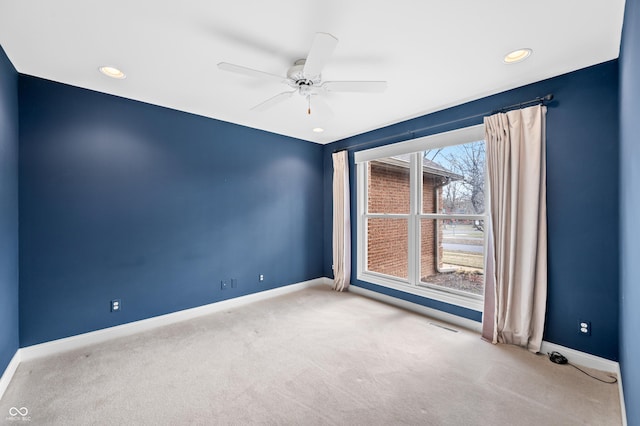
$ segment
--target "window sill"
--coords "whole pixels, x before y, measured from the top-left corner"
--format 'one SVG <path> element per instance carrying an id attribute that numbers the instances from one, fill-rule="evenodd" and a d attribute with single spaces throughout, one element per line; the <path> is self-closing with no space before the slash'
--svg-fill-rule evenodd
<path id="1" fill-rule="evenodd" d="M 473 310 L 479 312 L 483 311 L 484 304 L 482 299 L 477 297 L 461 295 L 443 290 L 439 290 L 426 287 L 416 286 L 410 284 L 406 281 L 383 275 L 368 272 L 358 274 L 358 280 L 365 281 L 374 284 L 390 288 L 407 293 L 435 300 L 449 304 Z"/>

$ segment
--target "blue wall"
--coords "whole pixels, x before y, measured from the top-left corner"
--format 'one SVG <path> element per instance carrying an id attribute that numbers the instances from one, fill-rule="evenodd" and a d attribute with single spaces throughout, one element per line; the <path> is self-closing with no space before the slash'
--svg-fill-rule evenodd
<path id="1" fill-rule="evenodd" d="M 0 46 L 0 377 L 18 348 L 19 313 L 18 308 L 18 74 L 6 56 L 4 50 Z"/>
<path id="2" fill-rule="evenodd" d="M 369 141 L 386 139 L 362 149 L 482 123 L 482 117 L 462 119 L 550 93 L 557 99 L 550 106 L 547 115 L 547 191 L 548 213 L 548 303 L 545 340 L 613 360 L 618 358 L 618 183 L 618 62 L 611 61 L 606 63 L 519 88 L 326 145 L 324 149 L 325 232 L 324 239 L 324 274 L 331 277 L 331 232 L 332 226 L 331 207 L 331 154 L 334 150 Z M 352 260 L 353 265 L 352 284 L 479 321 L 479 313 L 356 280 L 356 237 L 354 226 Z M 352 213 L 352 223 L 356 224 L 355 207 L 355 170 L 353 162 L 354 150 L 350 150 Z M 578 319 L 592 321 L 592 335 L 588 337 L 578 334 Z M 410 135 L 406 132 L 428 126 L 437 127 Z M 405 136 L 393 137 L 402 132 Z"/>
<path id="3" fill-rule="evenodd" d="M 322 149 L 320 145 L 129 100 L 21 75 L 19 79 L 20 119 L 20 345 L 25 346 L 192 307 L 322 276 Z M 239 287 L 222 291 L 220 281 L 237 278 Z M 122 312 L 110 313 L 110 299 L 122 299 Z M 265 274 L 265 283 L 258 284 L 258 274 Z"/>
<path id="4" fill-rule="evenodd" d="M 621 149 L 621 171 L 620 175 L 621 207 L 620 225 L 621 237 L 621 290 L 620 335 L 620 361 L 622 373 L 628 421 L 629 425 L 640 425 L 640 363 L 640 339 L 640 266 L 640 187 L 640 116 L 640 0 L 627 0 L 626 5 L 620 61 L 621 107 Z"/>

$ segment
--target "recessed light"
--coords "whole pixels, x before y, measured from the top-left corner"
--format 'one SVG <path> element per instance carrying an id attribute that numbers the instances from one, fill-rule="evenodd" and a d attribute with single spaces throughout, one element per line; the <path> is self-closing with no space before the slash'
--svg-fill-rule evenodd
<path id="1" fill-rule="evenodd" d="M 312 131 L 316 133 L 320 133 L 324 132 L 324 129 L 319 127 L 315 127 L 317 128 L 313 128 Z"/>
<path id="2" fill-rule="evenodd" d="M 99 68 L 100 72 L 109 77 L 117 79 L 122 79 L 126 78 L 126 75 L 119 69 L 114 67 L 108 66 L 103 66 Z"/>
<path id="3" fill-rule="evenodd" d="M 529 57 L 532 53 L 532 49 L 528 48 L 521 48 L 523 49 L 518 49 L 511 52 L 504 56 L 504 62 L 508 64 L 520 62 L 524 60 Z"/>

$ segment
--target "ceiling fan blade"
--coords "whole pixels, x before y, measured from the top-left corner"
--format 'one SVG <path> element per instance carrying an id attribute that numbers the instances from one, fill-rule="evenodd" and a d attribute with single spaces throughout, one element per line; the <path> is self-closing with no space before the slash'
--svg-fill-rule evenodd
<path id="1" fill-rule="evenodd" d="M 325 90 L 331 92 L 354 92 L 377 93 L 385 91 L 387 87 L 387 81 L 327 81 L 320 86 Z"/>
<path id="2" fill-rule="evenodd" d="M 333 53 L 339 40 L 330 34 L 320 32 L 315 35 L 314 40 L 303 69 L 303 74 L 305 78 L 310 79 L 319 76 L 326 63 Z"/>
<path id="3" fill-rule="evenodd" d="M 285 83 L 287 82 L 287 78 L 285 77 L 253 69 L 238 65 L 228 63 L 224 62 L 220 62 L 217 66 L 221 70 L 227 71 L 252 77 L 256 78 L 265 79 L 271 80 L 276 82 Z"/>
<path id="4" fill-rule="evenodd" d="M 291 91 L 283 92 L 270 98 L 263 102 L 251 108 L 251 110 L 260 112 L 266 110 L 287 99 L 291 97 L 297 91 Z"/>

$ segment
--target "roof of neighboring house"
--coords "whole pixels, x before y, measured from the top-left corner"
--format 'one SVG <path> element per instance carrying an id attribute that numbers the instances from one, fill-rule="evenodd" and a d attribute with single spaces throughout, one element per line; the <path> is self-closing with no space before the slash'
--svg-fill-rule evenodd
<path id="1" fill-rule="evenodd" d="M 452 180 L 462 180 L 463 176 L 447 169 L 438 163 L 423 157 L 422 161 L 423 173 L 426 173 L 438 176 L 446 177 Z M 376 160 L 374 161 L 405 168 L 409 167 L 410 154 L 404 154 Z"/>

